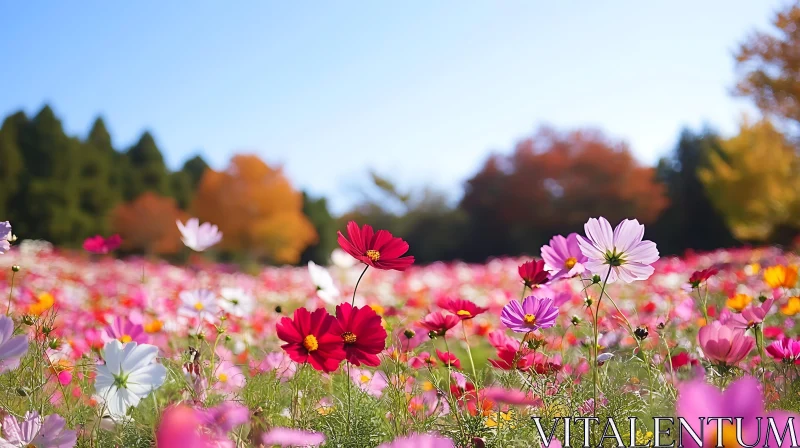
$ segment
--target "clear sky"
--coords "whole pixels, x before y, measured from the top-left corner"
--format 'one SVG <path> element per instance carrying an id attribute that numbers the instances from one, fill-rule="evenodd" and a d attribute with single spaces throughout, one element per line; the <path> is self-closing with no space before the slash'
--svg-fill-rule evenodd
<path id="1" fill-rule="evenodd" d="M 144 129 L 152 131 L 170 166 L 177 169 L 187 157 L 199 152 L 216 168 L 224 167 L 231 153 L 256 152 L 269 162 L 283 165 L 295 185 L 329 197 L 338 212 L 355 200 L 370 167 L 404 185 L 430 184 L 460 196 L 463 182 L 480 167 L 490 150 L 506 151 L 544 122 L 563 128 L 591 125 L 629 142 L 639 160 L 650 165 L 673 146 L 681 127 L 711 124 L 724 133 L 732 133 L 748 101 L 729 96 L 734 82 L 733 51 L 754 27 L 766 28 L 774 10 L 786 2 L 777 0 L 565 1 L 414 0 L 406 1 L 142 1 L 128 2 L 72 1 L 0 1 L 0 115 L 23 109 L 31 113 L 50 102 L 70 134 L 85 134 L 97 114 L 105 117 L 117 147 L 129 147 Z"/>

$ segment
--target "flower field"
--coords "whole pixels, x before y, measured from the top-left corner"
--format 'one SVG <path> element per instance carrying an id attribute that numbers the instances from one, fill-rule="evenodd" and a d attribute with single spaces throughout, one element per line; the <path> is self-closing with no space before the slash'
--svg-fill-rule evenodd
<path id="1" fill-rule="evenodd" d="M 588 221 L 584 235 L 557 236 L 533 258 L 495 259 L 483 264 L 413 264 L 414 248 L 390 233 L 350 223 L 328 266 L 268 267 L 249 275 L 225 265 L 205 263 L 200 256 L 184 267 L 139 259 L 118 260 L 108 255 L 120 243 L 113 238 L 87 240 L 85 253 L 62 252 L 41 241 L 24 241 L 0 248 L 0 290 L 4 315 L 0 320 L 0 404 L 3 414 L 1 447 L 201 447 L 300 446 L 479 447 L 582 446 L 584 440 L 609 446 L 652 446 L 658 432 L 651 417 L 685 417 L 692 427 L 673 427 L 671 435 L 660 434 L 664 446 L 681 434 L 685 446 L 740 445 L 730 423 L 702 427 L 698 417 L 745 417 L 740 433 L 749 444 L 757 437 L 775 437 L 754 418 L 772 416 L 779 427 L 800 428 L 792 419 L 800 410 L 797 363 L 800 355 L 794 316 L 800 311 L 797 283 L 798 255 L 771 248 L 724 250 L 675 258 L 659 258 L 656 242 L 647 241 L 644 227 L 627 219 L 614 229 L 603 219 Z M 190 222 L 180 227 L 186 245 L 199 253 L 225 238 L 209 225 Z M 602 422 L 615 418 L 619 426 L 574 424 L 566 437 L 563 418 L 596 417 Z"/>

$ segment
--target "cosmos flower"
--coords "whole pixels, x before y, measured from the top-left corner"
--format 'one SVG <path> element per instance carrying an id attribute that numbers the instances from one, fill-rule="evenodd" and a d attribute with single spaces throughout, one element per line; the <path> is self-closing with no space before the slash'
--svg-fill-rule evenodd
<path id="1" fill-rule="evenodd" d="M 699 329 L 698 338 L 701 349 L 710 360 L 719 362 L 726 365 L 734 365 L 741 361 L 755 346 L 755 340 L 745 334 L 744 330 L 721 324 L 718 320 Z"/>
<path id="2" fill-rule="evenodd" d="M 388 379 L 385 373 L 379 371 L 371 372 L 365 369 L 352 368 L 350 372 L 350 378 L 361 390 L 368 394 L 378 398 L 381 397 L 384 389 L 388 384 Z"/>
<path id="3" fill-rule="evenodd" d="M 719 270 L 715 268 L 709 268 L 702 270 L 693 272 L 689 278 L 689 282 L 692 288 L 696 289 L 700 287 L 700 284 L 706 281 L 711 277 L 717 274 Z"/>
<path id="4" fill-rule="evenodd" d="M 207 222 L 200 225 L 198 218 L 190 218 L 185 225 L 178 220 L 176 223 L 181 234 L 183 243 L 189 248 L 195 251 L 200 252 L 204 251 L 220 242 L 222 238 L 222 234 L 219 230 L 217 226 Z"/>
<path id="5" fill-rule="evenodd" d="M 738 328 L 749 328 L 762 323 L 769 312 L 774 302 L 774 298 L 768 298 L 759 306 L 751 306 L 741 310 L 741 313 L 735 315 L 730 319 L 729 324 Z"/>
<path id="6" fill-rule="evenodd" d="M 181 308 L 185 314 L 203 317 L 208 321 L 213 321 L 214 317 L 218 313 L 217 296 L 211 290 L 205 289 L 200 289 L 189 291 L 183 291 L 178 295 L 182 303 Z"/>
<path id="7" fill-rule="evenodd" d="M 327 440 L 324 434 L 317 432 L 281 427 L 275 427 L 262 436 L 262 442 L 267 446 L 278 446 L 282 447 L 301 446 L 306 447 L 319 446 Z"/>
<path id="8" fill-rule="evenodd" d="M 550 240 L 549 245 L 541 246 L 541 255 L 543 260 L 546 264 L 546 268 L 551 274 L 551 280 L 555 280 L 563 278 L 567 278 L 583 274 L 585 270 L 584 264 L 588 259 L 582 252 L 578 240 L 578 235 L 575 233 L 570 233 L 566 238 L 560 235 L 556 235 Z"/>
<path id="9" fill-rule="evenodd" d="M 336 306 L 336 318 L 331 330 L 334 334 L 339 334 L 343 342 L 347 360 L 354 365 L 364 365 L 376 367 L 381 363 L 377 355 L 384 350 L 387 334 L 382 325 L 382 318 L 369 306 L 360 307 L 354 307 L 347 303 Z"/>
<path id="10" fill-rule="evenodd" d="M 0 222 L 0 255 L 10 250 L 10 242 L 13 238 L 12 233 L 12 227 L 8 221 L 3 221 L 5 222 Z"/>
<path id="11" fill-rule="evenodd" d="M 128 317 L 116 316 L 111 322 L 103 331 L 102 337 L 105 343 L 111 340 L 118 340 L 124 344 L 125 343 L 133 341 L 139 343 L 146 343 L 148 338 L 144 330 L 144 327 L 140 324 L 132 322 Z"/>
<path id="12" fill-rule="evenodd" d="M 221 300 L 219 300 L 219 307 L 228 314 L 239 317 L 244 317 L 248 316 L 253 312 L 255 305 L 255 300 L 252 295 L 251 295 L 241 288 L 222 288 L 220 291 Z"/>
<path id="13" fill-rule="evenodd" d="M 459 359 L 455 355 L 450 352 L 443 352 L 437 349 L 436 350 L 437 356 L 444 365 L 449 367 L 451 366 L 461 370 L 461 364 Z"/>
<path id="14" fill-rule="evenodd" d="M 83 248 L 88 252 L 96 254 L 107 254 L 117 249 L 121 245 L 122 241 L 121 237 L 115 234 L 107 238 L 102 237 L 100 234 L 86 239 L 83 244 Z"/>
<path id="15" fill-rule="evenodd" d="M 480 307 L 468 300 L 462 299 L 443 298 L 437 301 L 437 305 L 441 308 L 450 312 L 457 316 L 461 321 L 471 319 L 483 313 L 488 310 L 488 308 Z"/>
<path id="16" fill-rule="evenodd" d="M 308 271 L 311 278 L 312 282 L 316 288 L 316 293 L 319 298 L 330 305 L 335 305 L 338 301 L 341 292 L 336 287 L 330 274 L 325 268 L 316 264 L 312 261 L 308 261 Z"/>
<path id="17" fill-rule="evenodd" d="M 377 448 L 454 448 L 455 446 L 451 440 L 434 434 L 413 434 L 405 437 L 398 438 L 391 442 L 382 444 Z"/>
<path id="18" fill-rule="evenodd" d="M 726 304 L 729 308 L 740 312 L 752 302 L 752 297 L 743 293 L 739 293 L 727 299 Z"/>
<path id="19" fill-rule="evenodd" d="M 786 337 L 781 339 L 773 342 L 768 346 L 766 348 L 766 352 L 776 360 L 791 364 L 800 361 L 800 341 Z"/>
<path id="20" fill-rule="evenodd" d="M 377 269 L 403 271 L 414 263 L 414 256 L 403 256 L 409 249 L 408 243 L 399 238 L 393 237 L 391 233 L 385 230 L 374 231 L 372 227 L 366 224 L 361 228 L 352 220 L 347 225 L 348 239 L 339 230 L 338 235 L 338 245 L 354 258 L 361 262 Z"/>
<path id="21" fill-rule="evenodd" d="M 283 317 L 276 326 L 278 338 L 286 342 L 281 347 L 290 357 L 294 361 L 298 363 L 310 363 L 314 369 L 329 373 L 335 371 L 346 356 L 343 339 L 340 333 L 334 333 L 338 327 L 334 318 L 327 313 L 325 309 L 319 308 L 312 313 L 304 308 L 299 308 L 294 313 L 294 318 Z"/>
<path id="22" fill-rule="evenodd" d="M 0 447 L 7 448 L 73 448 L 77 442 L 77 431 L 65 429 L 66 422 L 64 418 L 57 414 L 52 414 L 42 418 L 35 411 L 26 413 L 21 423 L 11 415 L 7 415 L 3 420 L 2 430 L 4 438 L 0 438 Z"/>
<path id="23" fill-rule="evenodd" d="M 13 336 L 14 324 L 12 318 L 5 316 L 0 316 L 0 373 L 11 370 L 16 369 L 19 365 L 21 357 L 27 353 L 28 347 L 28 338 L 24 335 Z"/>
<path id="24" fill-rule="evenodd" d="M 449 330 L 456 326 L 460 322 L 459 318 L 451 314 L 446 314 L 440 311 L 430 313 L 417 323 L 430 332 L 433 332 L 440 336 L 442 336 Z"/>
<path id="25" fill-rule="evenodd" d="M 581 251 L 587 258 L 585 265 L 588 270 L 604 279 L 608 276 L 608 283 L 614 282 L 618 279 L 628 283 L 638 280 L 645 280 L 653 274 L 654 269 L 651 265 L 660 257 L 655 243 L 647 240 L 642 240 L 645 228 L 636 220 L 623 220 L 613 231 L 608 221 L 604 218 L 590 218 L 585 225 L 586 237 L 578 236 L 578 240 Z"/>
<path id="26" fill-rule="evenodd" d="M 522 304 L 516 300 L 512 300 L 503 308 L 500 318 L 501 322 L 508 328 L 515 332 L 521 333 L 525 333 L 544 328 L 548 328 L 554 326 L 558 313 L 558 309 L 554 304 L 552 299 L 548 298 L 543 299 L 532 296 L 528 296 L 523 300 Z"/>
<path id="27" fill-rule="evenodd" d="M 792 417 L 793 434 L 800 434 L 800 415 L 783 411 L 764 412 L 764 401 L 758 380 L 746 375 L 735 381 L 723 392 L 701 380 L 692 381 L 678 386 L 678 399 L 676 405 L 677 416 L 682 418 L 691 427 L 693 434 L 681 424 L 683 446 L 690 448 L 718 446 L 718 437 L 722 438 L 722 447 L 738 447 L 736 418 L 741 418 L 741 441 L 759 446 L 784 447 L 792 446 L 788 431 L 784 433 L 783 444 L 778 445 L 767 421 L 767 417 L 772 417 L 778 431 L 783 431 Z M 718 427 L 715 421 L 707 420 L 711 416 L 720 418 L 722 434 L 718 434 Z M 758 421 L 759 416 L 764 422 Z"/>
<path id="28" fill-rule="evenodd" d="M 777 265 L 765 269 L 763 274 L 765 282 L 772 288 L 793 288 L 797 282 L 798 276 L 798 268 L 795 266 L 789 266 Z"/>
<path id="29" fill-rule="evenodd" d="M 550 275 L 545 269 L 545 263 L 542 259 L 538 261 L 529 261 L 524 263 L 518 267 L 518 273 L 523 282 L 524 285 L 529 288 L 533 288 L 547 283 L 550 279 Z"/>
<path id="30" fill-rule="evenodd" d="M 97 394 L 105 400 L 108 411 L 113 415 L 125 415 L 129 407 L 138 405 L 139 401 L 161 386 L 166 378 L 166 368 L 162 365 L 154 362 L 158 353 L 158 348 L 152 345 L 130 342 L 124 345 L 118 339 L 107 342 L 103 350 L 103 358 L 106 364 L 98 365 L 95 387 Z"/>

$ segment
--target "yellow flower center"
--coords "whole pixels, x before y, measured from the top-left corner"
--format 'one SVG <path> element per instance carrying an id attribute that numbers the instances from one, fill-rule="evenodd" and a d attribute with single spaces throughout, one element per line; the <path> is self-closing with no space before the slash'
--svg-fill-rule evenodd
<path id="1" fill-rule="evenodd" d="M 570 269 L 574 267 L 577 262 L 577 259 L 573 257 L 569 257 L 564 263 L 564 267 L 567 269 Z"/>
<path id="2" fill-rule="evenodd" d="M 354 344 L 357 340 L 357 339 L 356 335 L 351 332 L 344 332 L 341 336 L 344 341 L 345 344 Z"/>
<path id="3" fill-rule="evenodd" d="M 309 352 L 311 352 L 316 351 L 319 347 L 318 342 L 315 336 L 313 335 L 308 335 L 304 338 L 303 343 L 303 345 L 305 349 Z"/>
<path id="4" fill-rule="evenodd" d="M 202 303 L 198 302 L 196 304 L 195 302 L 194 308 L 198 311 L 202 311 L 204 309 L 204 305 Z"/>
<path id="5" fill-rule="evenodd" d="M 722 442 L 721 446 L 724 448 L 740 448 L 740 444 L 738 442 L 736 432 L 736 426 L 728 422 L 724 422 L 722 425 L 722 436 L 721 440 Z M 717 447 L 718 437 L 717 426 L 715 424 L 704 445 Z M 744 434 L 742 434 L 743 441 L 745 439 Z"/>
<path id="6" fill-rule="evenodd" d="M 370 380 L 371 379 L 369 376 L 362 374 L 360 377 L 360 382 L 363 384 L 367 384 Z"/>
<path id="7" fill-rule="evenodd" d="M 471 317 L 472 316 L 471 312 L 470 312 L 466 310 L 460 310 L 455 313 L 459 316 L 467 317 Z"/>
<path id="8" fill-rule="evenodd" d="M 367 249 L 366 254 L 373 262 L 379 261 L 380 257 L 380 252 L 376 250 L 368 250 Z"/>
<path id="9" fill-rule="evenodd" d="M 536 320 L 536 316 L 531 314 L 525 314 L 523 318 L 524 322 L 529 325 L 535 324 Z"/>
<path id="10" fill-rule="evenodd" d="M 219 381 L 223 383 L 226 383 L 228 380 L 228 375 L 224 373 L 220 373 L 218 376 Z"/>
<path id="11" fill-rule="evenodd" d="M 132 337 L 130 335 L 124 334 L 119 339 L 119 341 L 123 343 L 127 343 L 132 341 Z"/>

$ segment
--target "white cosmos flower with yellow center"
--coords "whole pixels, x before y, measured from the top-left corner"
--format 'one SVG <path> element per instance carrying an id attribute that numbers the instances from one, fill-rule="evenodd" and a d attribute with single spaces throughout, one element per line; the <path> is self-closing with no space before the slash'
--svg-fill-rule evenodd
<path id="1" fill-rule="evenodd" d="M 96 393 L 105 401 L 108 412 L 113 416 L 124 416 L 129 408 L 138 405 L 139 401 L 161 386 L 164 382 L 166 377 L 166 368 L 162 365 L 154 362 L 158 353 L 158 348 L 152 345 L 130 342 L 123 345 L 119 340 L 111 340 L 104 346 L 103 353 L 105 364 L 97 366 Z"/>

